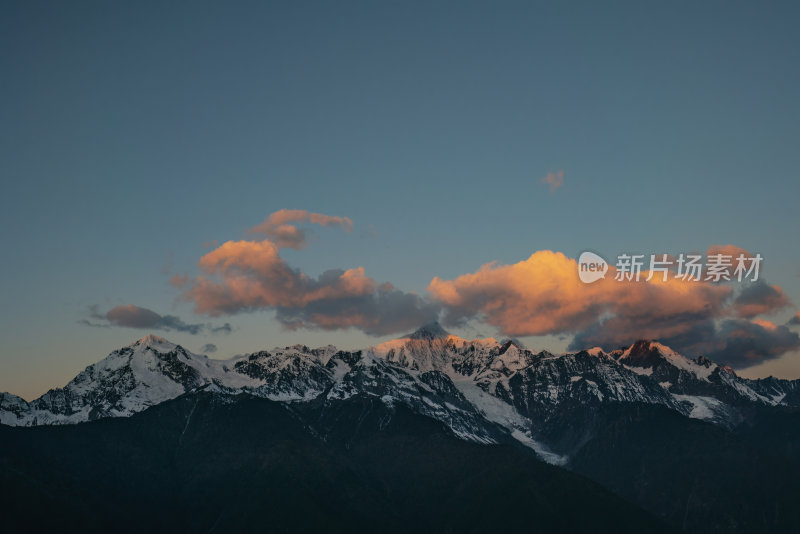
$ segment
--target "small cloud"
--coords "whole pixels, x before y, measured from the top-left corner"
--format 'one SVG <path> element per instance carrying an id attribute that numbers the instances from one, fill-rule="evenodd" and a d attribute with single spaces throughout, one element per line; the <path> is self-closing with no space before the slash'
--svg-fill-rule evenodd
<path id="1" fill-rule="evenodd" d="M 307 236 L 305 230 L 295 225 L 295 223 L 308 223 L 326 227 L 331 226 L 339 226 L 349 233 L 353 228 L 353 221 L 347 217 L 331 216 L 319 213 L 313 213 L 306 210 L 295 210 L 283 209 L 273 213 L 262 223 L 250 229 L 249 234 L 260 234 L 271 240 L 280 249 L 286 248 L 299 249 L 305 248 L 307 241 Z"/>
<path id="2" fill-rule="evenodd" d="M 800 325 L 800 311 L 798 311 L 787 323 L 787 325 Z"/>
<path id="3" fill-rule="evenodd" d="M 552 192 L 559 188 L 563 185 L 564 173 L 563 169 L 556 172 L 550 172 L 543 178 L 541 182 L 549 185 L 549 191 Z"/>
<path id="4" fill-rule="evenodd" d="M 97 305 L 89 306 L 90 317 L 93 321 L 86 319 L 78 321 L 82 324 L 94 327 L 124 327 L 137 329 L 175 331 L 184 332 L 194 335 L 206 330 L 216 333 L 229 333 L 232 329 L 229 323 L 216 327 L 204 324 L 190 324 L 173 315 L 162 315 L 152 310 L 134 305 L 130 304 L 115 307 L 105 313 L 101 313 Z"/>
<path id="5" fill-rule="evenodd" d="M 211 327 L 210 329 L 212 333 L 222 333 L 227 334 L 231 333 L 233 329 L 232 328 L 231 324 L 226 322 L 226 323 L 220 326 L 216 327 Z"/>
<path id="6" fill-rule="evenodd" d="M 211 343 L 209 343 L 200 348 L 200 352 L 204 354 L 208 354 L 216 352 L 218 349 L 216 345 Z"/>
<path id="7" fill-rule="evenodd" d="M 369 223 L 363 231 L 362 230 L 361 236 L 367 238 L 374 239 L 379 236 L 379 231 L 377 227 L 373 224 Z"/>
<path id="8" fill-rule="evenodd" d="M 773 313 L 790 305 L 791 303 L 788 297 L 778 285 L 770 285 L 761 280 L 751 284 L 744 288 L 735 300 L 733 304 L 737 316 L 744 318 L 752 318 L 762 314 L 766 314 Z"/>
<path id="9" fill-rule="evenodd" d="M 176 287 L 181 287 L 190 281 L 190 277 L 187 275 L 179 275 L 175 274 L 170 279 L 170 284 Z"/>

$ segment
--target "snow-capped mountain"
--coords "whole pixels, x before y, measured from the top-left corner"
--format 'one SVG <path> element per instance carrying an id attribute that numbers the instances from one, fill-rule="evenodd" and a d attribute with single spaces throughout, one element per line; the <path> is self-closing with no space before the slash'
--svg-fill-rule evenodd
<path id="1" fill-rule="evenodd" d="M 748 380 L 704 358 L 689 359 L 656 342 L 640 341 L 626 349 L 608 353 L 595 349 L 559 355 L 532 352 L 513 341 L 498 341 L 492 338 L 468 340 L 447 333 L 437 324 L 428 325 L 405 337 L 359 351 L 341 351 L 332 346 L 313 349 L 300 345 L 218 360 L 193 353 L 162 338 L 150 335 L 109 354 L 105 359 L 86 368 L 63 388 L 53 389 L 31 403 L 8 393 L 0 393 L 0 424 L 23 426 L 78 423 L 105 417 L 126 417 L 165 401 L 201 389 L 222 394 L 249 394 L 285 403 L 308 402 L 335 403 L 359 394 L 380 398 L 386 405 L 401 403 L 416 412 L 444 422 L 456 435 L 471 441 L 490 443 L 516 440 L 534 449 L 543 459 L 560 465 L 586 438 L 596 412 L 609 403 L 641 403 L 661 406 L 691 418 L 701 419 L 730 428 L 739 424 L 751 408 L 800 404 L 800 381 L 770 379 Z"/>

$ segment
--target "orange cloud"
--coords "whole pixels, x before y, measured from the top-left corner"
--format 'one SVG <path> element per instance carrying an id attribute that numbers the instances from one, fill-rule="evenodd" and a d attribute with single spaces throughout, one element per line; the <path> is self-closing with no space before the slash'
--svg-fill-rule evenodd
<path id="1" fill-rule="evenodd" d="M 291 223 L 309 223 L 321 226 L 339 226 L 347 232 L 352 231 L 353 225 L 352 220 L 346 217 L 330 216 L 318 213 L 312 213 L 305 210 L 291 210 L 283 209 L 273 213 L 262 223 L 250 229 L 248 233 L 260 234 L 270 239 L 280 248 L 287 248 L 300 249 L 305 247 L 307 243 L 307 238 L 304 230 Z"/>
<path id="2" fill-rule="evenodd" d="M 255 242 L 249 241 L 228 241 L 202 257 L 198 263 L 199 268 L 206 276 L 199 276 L 188 284 L 189 288 L 184 292 L 184 298 L 194 302 L 196 312 L 211 315 L 218 315 L 250 309 L 288 307 L 302 307 L 319 300 L 357 297 L 372 293 L 377 284 L 365 275 L 362 267 L 340 271 L 328 271 L 318 279 L 314 279 L 291 267 L 279 255 L 278 245 L 268 240 Z M 183 286 L 188 282 L 184 279 L 176 279 L 178 285 Z M 211 279 L 216 275 L 219 281 Z"/>
<path id="3" fill-rule="evenodd" d="M 753 261 L 746 258 L 754 258 L 755 255 L 747 250 L 731 244 L 726 245 L 711 245 L 706 252 L 706 258 L 719 255 L 731 257 L 731 266 L 725 270 L 730 278 L 734 278 L 734 272 L 738 265 L 738 259 L 741 255 L 745 258 L 742 263 L 742 266 L 749 271 L 752 267 Z M 763 270 L 763 261 L 758 265 L 759 273 Z"/>
<path id="4" fill-rule="evenodd" d="M 689 328 L 688 319 L 720 315 L 724 302 L 733 291 L 730 287 L 700 283 L 671 278 L 664 282 L 657 276 L 649 282 L 618 282 L 613 279 L 615 271 L 612 266 L 606 278 L 591 284 L 584 284 L 578 279 L 576 261 L 558 252 L 540 250 L 524 261 L 511 265 L 486 264 L 474 273 L 463 275 L 449 281 L 434 277 L 428 288 L 432 296 L 444 306 L 451 322 L 478 316 L 510 336 L 538 335 L 577 332 L 589 327 L 604 317 L 636 318 L 641 325 L 658 325 L 660 331 L 676 333 Z"/>
<path id="5" fill-rule="evenodd" d="M 777 330 L 778 326 L 774 323 L 768 320 L 764 319 L 756 318 L 757 319 L 752 319 L 752 323 L 758 325 L 767 330 L 773 331 Z"/>
<path id="6" fill-rule="evenodd" d="M 556 172 L 550 172 L 542 179 L 542 183 L 549 185 L 550 192 L 553 192 L 557 189 L 563 185 L 564 173 L 563 169 Z"/>
<path id="7" fill-rule="evenodd" d="M 447 281 L 437 277 L 430 282 L 428 289 L 433 298 L 443 306 L 445 323 L 455 324 L 473 318 L 487 322 L 509 336 L 556 334 L 573 335 L 570 348 L 579 349 L 595 346 L 613 349 L 643 338 L 661 340 L 676 349 L 692 354 L 706 354 L 718 357 L 719 361 L 741 366 L 752 365 L 760 359 L 773 358 L 800 346 L 800 338 L 785 327 L 754 317 L 762 313 L 769 313 L 788 305 L 788 299 L 778 286 L 770 286 L 762 281 L 752 283 L 736 294 L 733 285 L 679 279 L 671 271 L 664 281 L 660 274 L 647 281 L 648 272 L 642 271 L 639 281 L 623 282 L 614 280 L 616 269 L 611 265 L 605 279 L 584 285 L 579 279 L 577 262 L 561 253 L 546 250 L 535 253 L 525 260 L 511 265 L 487 264 L 474 272 Z M 727 254 L 744 250 L 734 247 L 722 249 Z M 721 253 L 713 247 L 710 253 Z"/>
<path id="8" fill-rule="evenodd" d="M 201 274 L 194 278 L 174 276 L 171 283 L 182 290 L 182 299 L 193 302 L 197 313 L 216 316 L 260 309 L 273 309 L 279 321 L 289 328 L 309 327 L 331 329 L 355 327 L 371 334 L 383 334 L 405 331 L 436 318 L 439 306 L 412 293 L 406 293 L 389 284 L 379 284 L 365 274 L 363 267 L 328 270 L 315 279 L 290 266 L 279 254 L 282 247 L 301 248 L 305 243 L 305 234 L 288 222 L 306 221 L 326 226 L 337 225 L 349 231 L 353 224 L 347 217 L 331 217 L 299 210 L 282 210 L 272 214 L 264 223 L 252 230 L 273 237 L 258 241 L 228 241 L 201 257 L 198 263 Z"/>
<path id="9" fill-rule="evenodd" d="M 743 255 L 747 258 L 755 256 L 747 250 L 731 244 L 726 245 L 711 245 L 706 252 L 706 256 L 715 255 L 720 254 L 733 257 L 734 259 L 740 255 Z"/>

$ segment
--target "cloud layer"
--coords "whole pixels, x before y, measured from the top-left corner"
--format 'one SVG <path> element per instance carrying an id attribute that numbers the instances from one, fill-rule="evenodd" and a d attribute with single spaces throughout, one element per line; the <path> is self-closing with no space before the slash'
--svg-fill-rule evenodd
<path id="1" fill-rule="evenodd" d="M 229 322 L 219 326 L 215 326 L 204 324 L 188 324 L 175 315 L 161 315 L 152 310 L 134 305 L 129 304 L 117 306 L 102 314 L 96 306 L 90 307 L 90 318 L 96 322 L 87 319 L 80 322 L 85 325 L 99 327 L 109 327 L 113 326 L 149 330 L 178 331 L 195 335 L 202 332 L 221 333 L 228 333 L 233 330 Z"/>
<path id="2" fill-rule="evenodd" d="M 795 332 L 760 318 L 791 305 L 780 287 L 761 280 L 743 285 L 678 279 L 672 271 L 662 278 L 661 273 L 646 282 L 647 271 L 639 282 L 614 281 L 615 269 L 612 265 L 605 279 L 586 285 L 579 280 L 576 261 L 557 251 L 538 251 L 525 260 L 508 266 L 490 262 L 476 271 L 449 280 L 433 277 L 426 297 L 401 290 L 388 283 L 378 283 L 360 267 L 327 270 L 315 278 L 290 265 L 280 256 L 283 248 L 302 249 L 308 244 L 305 225 L 336 227 L 349 232 L 353 227 L 351 219 L 300 210 L 279 210 L 248 232 L 261 239 L 226 241 L 201 257 L 198 263 L 200 274 L 194 277 L 173 277 L 173 284 L 181 289 L 181 298 L 194 304 L 195 312 L 215 317 L 257 310 L 272 310 L 280 323 L 288 329 L 315 328 L 328 330 L 354 328 L 375 336 L 406 332 L 437 318 L 452 326 L 476 320 L 495 326 L 502 335 L 513 337 L 545 335 L 572 336 L 570 346 L 576 350 L 598 345 L 611 350 L 643 338 L 660 340 L 687 354 L 705 354 L 736 366 L 750 365 L 800 347 L 800 337 Z M 706 253 L 753 256 L 747 251 L 732 245 L 714 245 Z M 563 171 L 544 179 L 553 189 L 563 184 Z"/>

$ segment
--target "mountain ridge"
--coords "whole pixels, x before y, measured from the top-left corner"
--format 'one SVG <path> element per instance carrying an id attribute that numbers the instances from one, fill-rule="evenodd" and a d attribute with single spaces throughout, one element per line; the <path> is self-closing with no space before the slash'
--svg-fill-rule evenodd
<path id="1" fill-rule="evenodd" d="M 30 403 L 9 393 L 0 393 L 0 423 L 11 426 L 31 426 L 80 423 L 107 417 L 127 417 L 184 394 L 201 389 L 229 394 L 246 393 L 284 403 L 308 402 L 319 399 L 332 404 L 358 394 L 373 395 L 388 404 L 400 403 L 421 414 L 443 422 L 460 438 L 481 443 L 499 443 L 511 438 L 533 449 L 544 461 L 563 466 L 582 440 L 581 433 L 591 415 L 609 403 L 641 403 L 662 406 L 686 416 L 732 429 L 743 422 L 754 407 L 800 406 L 800 380 L 745 379 L 703 357 L 689 359 L 654 341 L 639 340 L 628 348 L 607 353 L 598 348 L 556 355 L 543 351 L 537 353 L 509 340 L 501 342 L 492 338 L 468 340 L 448 333 L 435 322 L 406 336 L 357 351 L 342 351 L 331 345 L 313 348 L 300 344 L 216 360 L 192 352 L 151 333 L 86 368 L 62 388 L 54 388 Z"/>

